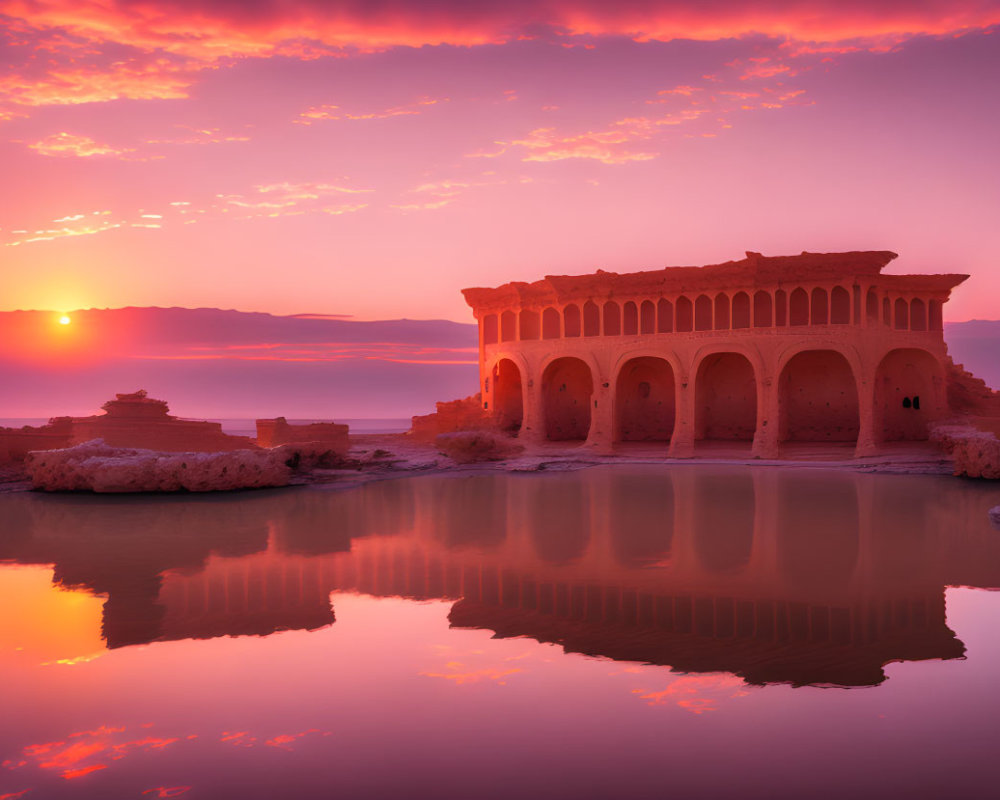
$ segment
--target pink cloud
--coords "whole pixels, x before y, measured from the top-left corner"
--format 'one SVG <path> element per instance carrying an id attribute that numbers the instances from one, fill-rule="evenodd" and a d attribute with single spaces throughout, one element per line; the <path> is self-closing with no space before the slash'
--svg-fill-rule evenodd
<path id="1" fill-rule="evenodd" d="M 87 136 L 64 132 L 48 135 L 41 140 L 27 144 L 28 148 L 44 156 L 89 158 L 94 157 L 107 157 L 124 158 L 128 160 L 136 160 L 135 149 L 127 147 L 116 147 L 109 144 L 100 143 Z"/>

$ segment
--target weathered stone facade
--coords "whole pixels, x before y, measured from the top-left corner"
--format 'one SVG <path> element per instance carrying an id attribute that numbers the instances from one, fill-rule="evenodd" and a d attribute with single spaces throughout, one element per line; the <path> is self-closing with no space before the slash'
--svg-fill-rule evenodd
<path id="1" fill-rule="evenodd" d="M 622 275 L 600 271 L 587 276 L 550 276 L 536 282 L 463 290 L 479 324 L 480 377 L 483 405 L 498 426 L 530 440 L 580 440 L 604 450 L 621 441 L 663 441 L 675 457 L 693 456 L 697 441 L 744 441 L 755 456 L 776 458 L 786 442 L 852 442 L 858 456 L 876 455 L 887 441 L 927 439 L 930 424 L 949 415 L 946 380 L 949 361 L 943 337 L 943 304 L 966 275 L 884 275 L 881 271 L 897 254 L 881 251 L 767 257 L 749 252 L 744 260 L 702 267 L 681 267 Z"/>

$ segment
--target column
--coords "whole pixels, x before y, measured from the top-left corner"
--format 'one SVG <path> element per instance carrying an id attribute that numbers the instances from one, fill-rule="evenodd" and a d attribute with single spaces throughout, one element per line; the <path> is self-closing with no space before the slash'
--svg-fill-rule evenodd
<path id="1" fill-rule="evenodd" d="M 679 376 L 676 385 L 676 418 L 668 456 L 675 458 L 690 458 L 694 456 L 695 422 L 694 382 L 689 380 L 689 376 L 685 374 Z"/>
<path id="2" fill-rule="evenodd" d="M 601 377 L 595 384 L 593 393 L 591 397 L 591 420 L 589 433 L 585 445 L 601 452 L 610 453 L 612 449 L 614 435 L 613 406 L 613 391 L 608 380 Z"/>
<path id="3" fill-rule="evenodd" d="M 757 458 L 765 458 L 770 459 L 779 457 L 779 418 L 780 410 L 779 387 L 778 382 L 769 375 L 765 375 L 762 379 L 757 380 L 757 425 L 752 446 L 752 455 Z"/>
<path id="4" fill-rule="evenodd" d="M 866 367 L 858 385 L 859 401 L 859 434 L 855 454 L 856 458 L 876 455 L 880 451 L 876 420 L 875 387 L 876 383 L 874 375 Z"/>
<path id="5" fill-rule="evenodd" d="M 529 369 L 523 389 L 523 418 L 519 439 L 527 443 L 536 443 L 545 441 L 544 418 L 541 388 L 541 381 L 530 377 L 531 373 Z"/>

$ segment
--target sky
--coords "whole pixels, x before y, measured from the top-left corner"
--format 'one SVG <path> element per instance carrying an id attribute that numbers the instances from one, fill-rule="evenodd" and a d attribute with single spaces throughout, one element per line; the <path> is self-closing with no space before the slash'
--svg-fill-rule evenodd
<path id="1" fill-rule="evenodd" d="M 973 0 L 776 0 L 772 2 L 641 0 L 483 0 L 348 0 L 0 0 L 0 310 L 144 306 L 217 307 L 282 314 L 338 314 L 360 319 L 472 319 L 459 289 L 605 269 L 621 272 L 738 260 L 747 249 L 767 254 L 872 249 L 899 252 L 889 272 L 970 272 L 947 308 L 946 319 L 997 318 L 1000 239 L 1000 102 L 1000 2 Z"/>

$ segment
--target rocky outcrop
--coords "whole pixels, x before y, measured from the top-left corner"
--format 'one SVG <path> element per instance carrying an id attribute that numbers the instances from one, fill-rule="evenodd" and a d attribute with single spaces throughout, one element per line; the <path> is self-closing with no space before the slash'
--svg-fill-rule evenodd
<path id="1" fill-rule="evenodd" d="M 25 460 L 25 469 L 33 487 L 47 491 L 91 491 L 101 493 L 153 492 L 200 492 L 282 486 L 289 484 L 292 471 L 286 462 L 292 454 L 281 448 L 274 450 L 245 449 L 211 453 L 199 452 L 159 452 L 146 449 L 116 447 L 99 439 L 68 448 L 29 453 Z"/>
<path id="2" fill-rule="evenodd" d="M 436 412 L 428 415 L 413 416 L 409 434 L 414 438 L 423 441 L 433 441 L 441 434 L 463 431 L 479 431 L 493 429 L 493 423 L 482 407 L 482 398 L 480 393 L 465 398 L 436 404 Z"/>
<path id="3" fill-rule="evenodd" d="M 961 476 L 1000 480 L 1000 440 L 993 433 L 979 430 L 967 424 L 947 424 L 934 427 L 931 431 L 930 439 L 939 445 L 954 461 L 954 475 Z"/>
<path id="4" fill-rule="evenodd" d="M 72 419 L 68 417 L 52 418 L 45 426 L 24 426 L 20 428 L 0 427 L 0 462 L 21 462 L 30 451 L 55 449 L 69 446 L 73 440 Z"/>
<path id="5" fill-rule="evenodd" d="M 946 376 L 948 404 L 953 412 L 959 414 L 1000 418 L 1000 393 L 992 389 L 981 379 L 964 369 L 963 365 L 956 365 L 952 359 L 948 358 L 946 364 L 947 371 Z"/>
<path id="6" fill-rule="evenodd" d="M 315 423 L 295 425 L 289 424 L 283 416 L 273 419 L 257 419 L 256 424 L 258 446 L 269 448 L 289 444 L 307 444 L 314 445 L 314 449 L 321 449 L 343 455 L 347 453 L 349 445 L 349 426 L 345 424 L 329 423 Z"/>
<path id="7" fill-rule="evenodd" d="M 462 431 L 438 435 L 434 441 L 438 450 L 458 463 L 465 464 L 478 462 L 503 460 L 517 455 L 523 451 L 524 447 L 501 435 L 487 431 Z"/>

